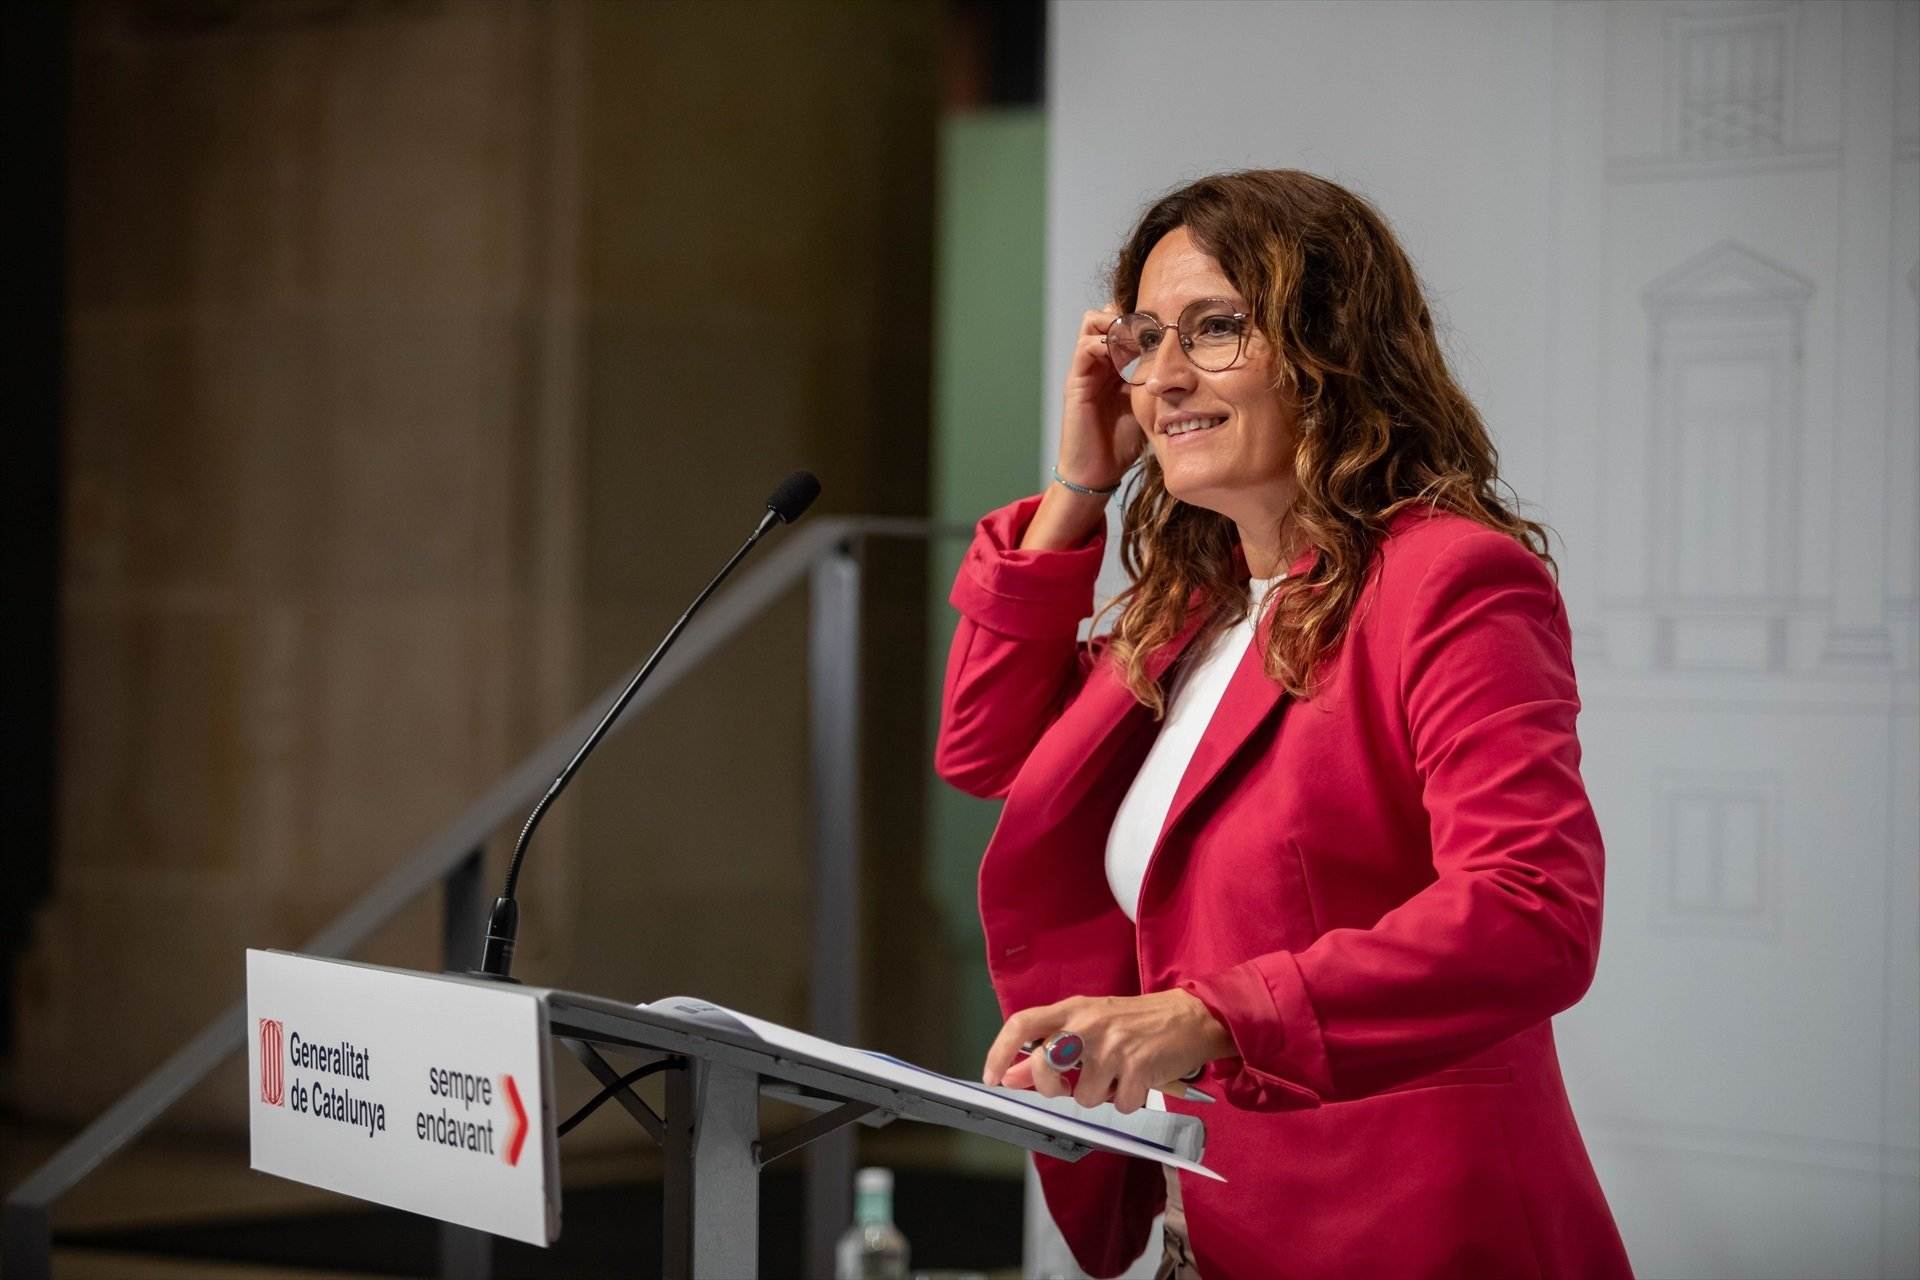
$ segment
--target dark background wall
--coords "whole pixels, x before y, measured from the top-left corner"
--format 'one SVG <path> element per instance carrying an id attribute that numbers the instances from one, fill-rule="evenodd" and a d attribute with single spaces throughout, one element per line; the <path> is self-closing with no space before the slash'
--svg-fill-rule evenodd
<path id="1" fill-rule="evenodd" d="M 56 596 L 61 492 L 60 404 L 64 369 L 65 153 L 68 23 L 64 4 L 5 6 L 0 15 L 0 96 L 14 225 L 2 248 L 10 297 L 0 355 L 0 394 L 6 406 L 0 456 L 0 579 L 6 586 L 9 661 L 0 668 L 0 807 L 8 816 L 10 853 L 1 860 L 11 888 L 0 899 L 0 1057 L 7 1055 L 13 1039 L 15 992 L 11 974 L 33 912 L 45 896 L 52 865 L 54 797 L 54 692 L 58 659 Z"/>
<path id="2" fill-rule="evenodd" d="M 631 664 L 643 638 L 660 634 L 709 575 L 787 465 L 808 464 L 824 479 L 822 510 L 910 515 L 926 513 L 938 7 L 876 0 L 845 5 L 600 5 L 591 10 L 582 281 L 585 290 L 580 662 L 595 684 Z M 660 707 L 657 724 L 611 747 L 577 798 L 582 869 L 575 875 L 570 968 L 587 985 L 644 998 L 691 990 L 805 1023 L 808 913 L 804 600 L 797 596 Z M 927 657 L 918 548 L 872 546 L 867 708 L 868 905 L 876 923 L 925 916 L 920 894 L 922 672 Z M 938 973 L 916 940 L 867 953 L 870 1036 L 897 1051 L 921 1052 L 939 1040 Z"/>
<path id="3" fill-rule="evenodd" d="M 8 88 L 47 104 L 37 168 L 46 245 L 66 226 L 65 266 L 24 277 L 39 292 L 38 369 L 13 366 L 9 447 L 36 451 L 13 483 L 29 488 L 20 616 L 50 678 L 10 684 L 9 752 L 57 766 L 57 798 L 32 819 L 33 770 L 12 772 L 50 893 L 21 937 L 5 1103 L 15 1116 L 61 1124 L 89 1117 L 238 993 L 245 946 L 296 946 L 642 656 L 750 523 L 771 484 L 795 464 L 822 475 L 824 511 L 925 513 L 939 6 L 902 3 L 87 2 L 30 38 L 72 57 Z M 796 594 L 596 761 L 543 832 L 525 882 L 522 975 L 636 998 L 693 990 L 798 1023 L 806 1020 L 805 597 Z M 923 914 L 924 555 L 877 551 L 870 575 L 868 910 L 878 921 Z M 945 993 L 930 934 L 906 933 L 868 963 L 869 1006 L 912 1011 L 869 1023 L 886 1046 L 936 1059 L 946 1050 Z M 437 964 L 438 904 L 425 899 L 366 953 L 394 964 Z M 229 1071 L 182 1106 L 179 1124 L 233 1127 L 242 1117 Z"/>

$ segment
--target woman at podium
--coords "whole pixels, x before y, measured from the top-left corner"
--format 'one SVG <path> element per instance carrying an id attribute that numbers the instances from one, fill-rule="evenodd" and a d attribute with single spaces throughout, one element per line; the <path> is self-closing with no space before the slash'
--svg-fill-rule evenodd
<path id="1" fill-rule="evenodd" d="M 1006 801 L 978 883 L 991 975 L 1008 1022 L 986 1056 L 986 1079 L 1133 1110 L 1160 1084 L 1193 1076 L 1217 1104 L 1164 1103 L 1204 1119 L 1215 1184 L 1097 1153 L 1073 1164 L 1037 1157 L 1048 1206 L 1077 1257 L 1092 1275 L 1115 1275 L 1141 1253 L 1155 1212 L 1167 1208 L 1168 1277 L 1620 1277 L 1631 1271 L 1563 1090 L 1549 1018 L 1581 998 L 1594 974 L 1601 929 L 1603 843 L 1581 779 L 1570 635 L 1543 529 L 1503 501 L 1487 429 L 1446 367 L 1414 269 L 1383 219 L 1353 193 L 1300 171 L 1251 171 L 1204 178 L 1153 203 L 1119 251 L 1109 308 L 1085 314 L 1066 381 L 1059 456 L 1048 489 L 983 517 L 950 596 L 961 615 L 947 667 L 936 767 L 952 785 Z M 1127 580 L 1102 638 L 1081 642 L 1106 541 L 1106 506 L 1131 471 L 1118 537 Z M 1078 1068 L 1063 1078 L 1020 1046 L 1071 1031 L 1084 1045 Z"/>

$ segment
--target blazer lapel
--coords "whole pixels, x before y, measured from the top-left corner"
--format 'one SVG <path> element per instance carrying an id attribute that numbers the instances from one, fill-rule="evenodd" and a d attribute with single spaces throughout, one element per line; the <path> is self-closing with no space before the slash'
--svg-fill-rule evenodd
<path id="1" fill-rule="evenodd" d="M 1284 687 L 1265 674 L 1261 644 L 1248 644 L 1216 710 L 1185 769 L 1156 842 L 1156 848 L 1255 731 L 1284 699 Z"/>
<path id="2" fill-rule="evenodd" d="M 1285 688 L 1264 673 L 1264 652 L 1271 633 L 1271 614 L 1261 619 L 1256 630 L 1257 642 L 1247 645 L 1216 710 L 1185 769 L 1156 842 L 1155 855 L 1166 836 L 1275 708 L 1285 699 Z M 1311 548 L 1300 555 L 1288 569 L 1289 578 L 1310 569 L 1316 554 Z"/>
<path id="3" fill-rule="evenodd" d="M 1039 815 L 1048 818 L 1057 817 L 1077 807 L 1087 788 L 1103 780 L 1114 752 L 1125 744 L 1119 731 L 1137 722 L 1143 730 L 1150 722 L 1146 709 L 1137 701 L 1118 671 L 1108 665 L 1103 655 L 1081 696 L 1070 705 L 1061 728 L 1067 730 L 1074 745 L 1074 759 L 1064 772 L 1050 780 L 1048 794 L 1040 799 Z M 1158 682 L 1189 644 L 1206 618 L 1197 609 L 1175 636 L 1148 657 L 1147 674 Z"/>

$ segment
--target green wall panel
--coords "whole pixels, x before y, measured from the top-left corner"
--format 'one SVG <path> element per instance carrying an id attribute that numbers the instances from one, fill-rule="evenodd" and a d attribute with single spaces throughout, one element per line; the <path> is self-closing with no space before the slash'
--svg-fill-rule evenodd
<path id="1" fill-rule="evenodd" d="M 1038 108 L 997 110 L 948 116 L 941 126 L 936 266 L 931 490 L 934 519 L 971 524 L 987 511 L 1035 488 L 1043 376 L 1045 122 Z M 958 996 L 950 1071 L 974 1072 L 1001 1022 L 987 977 L 974 889 L 979 858 L 998 817 L 999 804 L 967 797 L 929 774 L 927 865 L 930 895 L 938 906 Z M 936 706 L 945 645 L 957 616 L 945 600 L 965 544 L 951 538 L 935 544 L 930 577 L 931 633 L 943 657 L 930 665 Z"/>

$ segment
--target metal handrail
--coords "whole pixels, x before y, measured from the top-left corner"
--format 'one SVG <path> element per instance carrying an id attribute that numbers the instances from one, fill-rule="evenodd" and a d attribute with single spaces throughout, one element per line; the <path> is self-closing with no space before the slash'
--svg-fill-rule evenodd
<path id="1" fill-rule="evenodd" d="M 446 885 L 449 906 L 445 945 L 451 965 L 463 931 L 478 934 L 480 851 L 488 839 L 536 802 L 629 679 L 624 674 L 454 820 L 315 934 L 300 948 L 307 954 L 345 958 L 435 883 Z M 857 673 L 858 568 L 852 551 L 864 537 L 924 539 L 966 535 L 968 527 L 907 518 L 828 516 L 796 530 L 753 568 L 713 598 L 608 731 L 622 733 L 634 719 L 808 575 L 814 575 L 816 596 L 820 594 L 820 567 L 839 557 L 855 585 L 828 588 L 835 607 L 854 611 L 837 629 L 813 627 L 815 641 L 824 637 L 851 649 L 827 676 L 843 695 L 851 695 L 849 672 Z M 51 1206 L 89 1173 L 142 1133 L 226 1058 L 245 1047 L 245 998 L 227 1008 L 7 1194 L 0 1215 L 0 1272 L 9 1280 L 45 1276 L 51 1267 Z M 835 854 L 848 863 L 858 843 L 856 813 L 816 814 L 816 832 L 833 832 L 838 839 L 815 842 L 824 877 L 843 887 L 853 884 L 851 868 L 831 865 Z M 451 1249 L 469 1274 L 485 1274 L 484 1255 L 468 1241 Z M 856 770 L 843 766 L 832 771 L 842 794 L 828 809 L 849 809 Z M 838 753 L 852 757 L 857 725 L 838 717 Z M 841 991 L 827 1006 L 850 1010 L 855 1002 Z M 816 768 L 822 754 L 823 740 L 815 735 Z"/>

